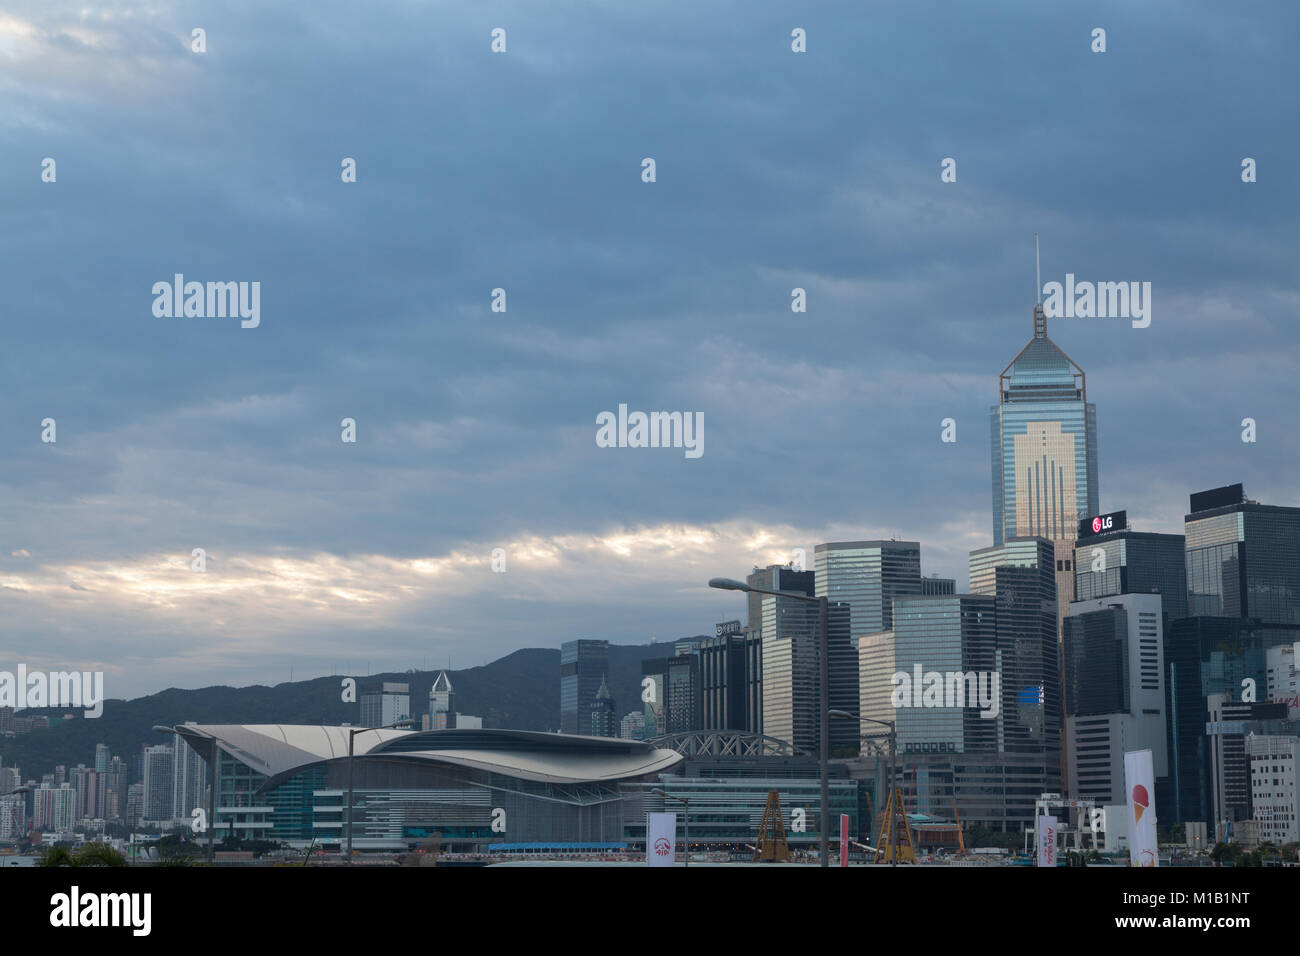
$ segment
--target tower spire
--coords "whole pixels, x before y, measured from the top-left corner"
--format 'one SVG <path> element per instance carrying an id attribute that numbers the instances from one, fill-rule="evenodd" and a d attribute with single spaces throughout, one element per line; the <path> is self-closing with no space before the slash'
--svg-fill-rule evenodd
<path id="1" fill-rule="evenodd" d="M 1036 282 L 1036 305 L 1034 309 L 1034 338 L 1046 338 L 1046 325 L 1045 314 L 1041 302 L 1041 292 L 1042 288 L 1041 277 L 1041 261 L 1039 247 L 1039 235 L 1035 232 Z"/>

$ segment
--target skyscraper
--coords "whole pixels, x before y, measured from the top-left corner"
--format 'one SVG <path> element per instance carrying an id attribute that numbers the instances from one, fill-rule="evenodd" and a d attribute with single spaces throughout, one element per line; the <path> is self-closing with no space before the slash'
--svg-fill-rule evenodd
<path id="1" fill-rule="evenodd" d="M 401 682 L 383 682 L 379 688 L 363 691 L 360 700 L 360 723 L 366 727 L 381 727 L 410 718 L 410 705 L 409 684 Z"/>
<path id="2" fill-rule="evenodd" d="M 717 635 L 703 642 L 699 651 L 703 706 L 702 730 L 737 730 L 755 733 L 762 732 L 762 681 L 760 628 L 739 629 L 739 621 L 732 621 L 717 625 Z"/>
<path id="3" fill-rule="evenodd" d="M 764 596 L 762 624 L 762 686 L 763 734 L 788 742 L 808 753 L 818 753 L 820 745 L 820 628 L 818 606 L 809 602 L 774 596 Z M 829 676 L 828 697 L 830 708 L 856 713 L 858 702 L 858 656 L 850 636 L 850 607 L 843 603 L 830 603 L 828 609 Z M 854 720 L 830 720 L 830 746 L 833 751 L 856 751 L 859 731 Z"/>
<path id="4" fill-rule="evenodd" d="M 588 735 L 590 728 L 586 721 L 600 685 L 609 668 L 609 642 L 605 640 L 580 639 L 562 643 L 561 650 L 560 690 L 560 728 L 563 733 Z"/>
<path id="5" fill-rule="evenodd" d="M 590 707 L 588 732 L 591 736 L 604 737 L 617 737 L 618 723 L 615 713 L 615 705 L 603 674 L 602 679 L 597 692 L 596 697 Z"/>
<path id="6" fill-rule="evenodd" d="M 1058 791 L 1061 773 L 1061 733 L 1062 719 L 1054 543 L 1043 537 L 1010 539 L 999 545 L 970 552 L 969 563 L 972 593 L 993 596 L 996 600 L 998 669 L 1000 673 L 1003 699 L 999 722 L 999 734 L 1004 752 L 1033 754 L 1044 761 L 1045 790 Z"/>
<path id="7" fill-rule="evenodd" d="M 174 734 L 173 739 L 173 800 L 172 819 L 188 819 L 195 808 L 206 806 L 206 764 L 195 749 L 190 746 L 180 734 Z M 192 720 L 186 724 L 194 724 Z"/>
<path id="8" fill-rule="evenodd" d="M 169 744 L 146 747 L 143 752 L 144 758 L 143 804 L 140 810 L 141 819 L 151 821 L 167 821 L 172 819 L 174 776 L 174 752 Z"/>
<path id="9" fill-rule="evenodd" d="M 815 573 L 810 570 L 797 570 L 792 566 L 771 565 L 765 568 L 756 568 L 746 577 L 746 583 L 751 587 L 805 594 L 809 596 L 815 596 Z M 765 596 L 759 593 L 749 592 L 747 596 L 748 619 L 745 625 L 756 630 L 762 626 L 762 601 Z"/>
<path id="10" fill-rule="evenodd" d="M 844 602 L 850 606 L 850 634 L 855 637 L 890 629 L 892 622 L 892 603 L 895 596 L 922 593 L 919 543 L 912 541 L 870 540 L 866 541 L 823 543 L 815 546 L 815 597 L 825 596 L 832 602 Z"/>
<path id="11" fill-rule="evenodd" d="M 1158 787 L 1156 806 L 1167 806 L 1168 749 L 1165 704 L 1161 599 L 1158 594 L 1131 594 L 1074 602 L 1065 623 L 1064 656 L 1066 695 L 1066 733 L 1069 756 L 1069 792 L 1072 797 L 1091 798 L 1107 805 L 1125 802 L 1124 753 L 1150 748 Z"/>
<path id="12" fill-rule="evenodd" d="M 998 404 L 990 409 L 994 545 L 1015 537 L 1042 537 L 1053 541 L 1058 595 L 1058 619 L 1063 619 L 1074 596 L 1073 549 L 1079 520 L 1098 513 L 1096 406 L 1087 402 L 1085 373 L 1047 335 L 1045 314 L 1040 304 L 1034 308 L 1033 338 L 999 375 Z"/>
<path id="13" fill-rule="evenodd" d="M 429 705 L 429 729 L 434 730 L 454 729 L 456 725 L 455 704 L 455 693 L 445 669 L 435 680 L 428 695 Z"/>
<path id="14" fill-rule="evenodd" d="M 1127 527 L 1127 512 L 1116 512 L 1112 514 L 1081 520 L 1075 550 L 1075 600 L 1080 601 L 1124 594 L 1160 594 L 1162 601 L 1162 613 L 1165 624 L 1187 616 L 1187 587 L 1184 535 L 1139 532 Z"/>
<path id="15" fill-rule="evenodd" d="M 1257 619 L 1274 633 L 1269 643 L 1290 643 L 1300 638 L 1300 508 L 1263 505 L 1246 499 L 1241 483 L 1191 495 L 1185 522 L 1188 614 L 1192 616 L 1218 616 Z"/>

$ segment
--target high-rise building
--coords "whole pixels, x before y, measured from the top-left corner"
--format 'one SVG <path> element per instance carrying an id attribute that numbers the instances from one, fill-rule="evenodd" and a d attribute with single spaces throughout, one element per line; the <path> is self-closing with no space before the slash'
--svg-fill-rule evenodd
<path id="1" fill-rule="evenodd" d="M 847 603 L 850 608 L 849 632 L 853 638 L 890 629 L 893 599 L 898 595 L 922 593 L 919 543 L 910 541 L 871 540 L 865 541 L 824 543 L 816 546 L 814 553 L 815 579 L 815 597 L 826 597 L 832 602 Z"/>
<path id="2" fill-rule="evenodd" d="M 177 820 L 190 819 L 193 809 L 206 806 L 206 763 L 194 748 L 189 745 L 181 735 L 175 734 L 172 741 L 173 757 L 173 797 L 171 818 Z"/>
<path id="3" fill-rule="evenodd" d="M 1187 587 L 1184 535 L 1139 532 L 1127 527 L 1127 514 L 1122 511 L 1081 521 L 1074 553 L 1075 598 L 1079 601 L 1125 594 L 1152 593 L 1161 595 L 1163 620 L 1166 625 L 1187 616 Z"/>
<path id="4" fill-rule="evenodd" d="M 664 661 L 664 688 L 665 698 L 664 713 L 665 733 L 680 733 L 702 730 L 703 697 L 700 672 L 700 661 L 697 655 L 692 653 L 680 653 Z"/>
<path id="5" fill-rule="evenodd" d="M 1064 662 L 1067 713 L 1065 724 L 1069 760 L 1068 791 L 1072 797 L 1095 799 L 1101 806 L 1126 803 L 1124 753 L 1150 748 L 1157 785 L 1157 806 L 1165 806 L 1169 771 L 1165 703 L 1161 597 L 1156 594 L 1130 594 L 1074 602 L 1065 623 Z"/>
<path id="6" fill-rule="evenodd" d="M 174 752 L 169 744 L 144 747 L 144 769 L 143 792 L 144 801 L 141 810 L 141 819 L 151 821 L 168 821 L 172 819 L 174 792 Z"/>
<path id="7" fill-rule="evenodd" d="M 1241 483 L 1191 495 L 1185 522 L 1188 615 L 1254 618 L 1276 633 L 1269 640 L 1270 645 L 1300 640 L 1300 507 L 1266 506 L 1246 499 Z"/>
<path id="8" fill-rule="evenodd" d="M 615 714 L 615 704 L 603 675 L 596 697 L 591 705 L 588 732 L 591 736 L 602 737 L 617 737 L 618 723 Z"/>
<path id="9" fill-rule="evenodd" d="M 563 643 L 561 647 L 560 706 L 561 733 L 589 734 L 588 715 L 604 676 L 609 670 L 609 641 L 581 639 Z"/>
<path id="10" fill-rule="evenodd" d="M 1253 817 L 1259 829 L 1258 836 L 1261 841 L 1269 841 L 1278 846 L 1300 842 L 1300 807 L 1297 803 L 1297 751 L 1300 741 L 1295 735 L 1252 735 L 1245 738 L 1246 754 L 1249 761 L 1251 794 Z"/>
<path id="11" fill-rule="evenodd" d="M 1063 619 L 1074 596 L 1073 549 L 1079 520 L 1099 513 L 1097 431 L 1095 406 L 1087 401 L 1085 373 L 1047 335 L 1045 314 L 1040 304 L 1034 308 L 1033 338 L 999 375 L 998 404 L 990 409 L 994 545 L 1016 537 L 1042 537 L 1053 541 L 1058 595 L 1058 619 Z"/>
<path id="12" fill-rule="evenodd" d="M 621 739 L 642 740 L 646 739 L 645 718 L 643 711 L 631 711 L 621 719 L 619 736 Z"/>
<path id="13" fill-rule="evenodd" d="M 1199 616 L 1171 622 L 1165 634 L 1164 650 L 1169 738 L 1168 749 L 1172 790 L 1167 806 L 1171 812 L 1162 811 L 1162 818 L 1177 822 L 1209 823 L 1213 833 L 1211 761 L 1206 725 L 1210 720 L 1206 702 L 1209 695 L 1240 696 L 1244 679 L 1254 680 L 1261 696 L 1267 686 L 1266 664 L 1269 632 L 1257 619 Z"/>
<path id="14" fill-rule="evenodd" d="M 1293 719 L 1300 715 L 1300 673 L 1297 669 L 1296 645 L 1280 645 L 1268 648 L 1266 652 L 1267 692 L 1269 702 L 1282 702 L 1287 704 L 1289 716 Z"/>
<path id="15" fill-rule="evenodd" d="M 746 578 L 746 582 L 750 587 L 804 594 L 810 596 L 815 596 L 815 573 L 810 570 L 797 570 L 791 565 L 772 565 L 765 568 L 755 568 Z M 746 596 L 748 617 L 746 623 L 747 627 L 757 631 L 762 625 L 762 602 L 764 595 L 749 591 Z"/>
<path id="16" fill-rule="evenodd" d="M 717 625 L 717 636 L 704 641 L 699 651 L 703 705 L 702 730 L 734 730 L 756 733 L 762 732 L 762 646 L 759 628 L 740 630 L 738 620 Z"/>
<path id="17" fill-rule="evenodd" d="M 1205 728 L 1210 758 L 1211 822 L 1217 832 L 1232 824 L 1256 819 L 1252 799 L 1252 769 L 1246 741 L 1253 735 L 1269 735 L 1284 731 L 1287 707 L 1283 704 L 1234 700 L 1227 694 L 1210 694 L 1206 700 L 1210 719 Z"/>
<path id="18" fill-rule="evenodd" d="M 444 669 L 435 680 L 429 692 L 428 698 L 429 702 L 428 729 L 432 730 L 453 729 L 457 726 L 455 710 L 455 691 Z"/>
<path id="19" fill-rule="evenodd" d="M 818 605 L 810 602 L 777 596 L 764 596 L 761 629 L 763 734 L 791 743 L 808 754 L 820 752 L 820 625 Z M 828 605 L 828 697 L 830 708 L 855 712 L 858 702 L 858 655 L 850 634 L 851 609 L 846 603 L 836 602 Z M 830 747 L 832 751 L 856 751 L 859 731 L 853 720 L 830 720 Z"/>
<path id="20" fill-rule="evenodd" d="M 1060 790 L 1062 709 L 1054 543 L 1046 538 L 1011 538 L 999 545 L 970 552 L 969 560 L 971 593 L 995 597 L 997 629 L 996 660 L 1003 701 L 997 718 L 1001 752 L 1032 755 L 1043 760 L 1045 791 L 1054 792 Z"/>
<path id="21" fill-rule="evenodd" d="M 110 752 L 107 744 L 101 743 L 96 745 L 95 754 L 95 770 L 101 773 L 107 772 L 110 759 Z"/>
<path id="22" fill-rule="evenodd" d="M 400 721 L 410 719 L 410 703 L 409 684 L 402 682 L 382 682 L 380 687 L 363 691 L 360 698 L 360 724 L 365 727 L 384 727 Z"/>

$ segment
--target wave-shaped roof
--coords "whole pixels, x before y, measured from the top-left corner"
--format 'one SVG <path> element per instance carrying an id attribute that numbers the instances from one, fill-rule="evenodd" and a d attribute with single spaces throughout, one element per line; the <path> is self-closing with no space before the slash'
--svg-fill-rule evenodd
<path id="1" fill-rule="evenodd" d="M 676 751 L 661 749 L 642 741 L 499 729 L 462 729 L 419 731 L 304 725 L 214 725 L 184 724 L 175 728 L 203 758 L 209 756 L 214 739 L 221 750 L 270 778 L 286 777 L 310 766 L 347 758 L 349 732 L 356 730 L 353 754 L 359 758 L 387 756 L 464 766 L 536 781 L 562 784 L 617 781 L 666 771 L 684 759 Z"/>

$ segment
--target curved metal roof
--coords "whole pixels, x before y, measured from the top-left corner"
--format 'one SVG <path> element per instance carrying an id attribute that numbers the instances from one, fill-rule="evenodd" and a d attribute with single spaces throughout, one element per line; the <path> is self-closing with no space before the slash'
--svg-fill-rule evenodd
<path id="1" fill-rule="evenodd" d="M 564 784 L 615 781 L 663 772 L 683 760 L 680 754 L 639 741 L 526 731 L 469 729 L 414 731 L 303 725 L 211 725 L 187 724 L 174 728 L 205 758 L 214 740 L 223 751 L 270 778 L 284 778 L 310 766 L 347 758 L 349 732 L 355 729 L 354 754 L 358 758 L 386 756 L 463 766 L 535 781 Z"/>

